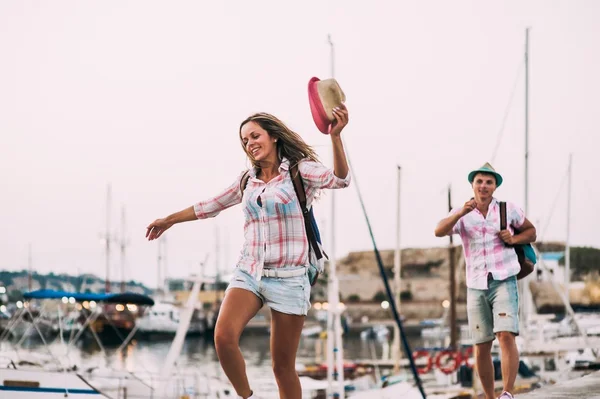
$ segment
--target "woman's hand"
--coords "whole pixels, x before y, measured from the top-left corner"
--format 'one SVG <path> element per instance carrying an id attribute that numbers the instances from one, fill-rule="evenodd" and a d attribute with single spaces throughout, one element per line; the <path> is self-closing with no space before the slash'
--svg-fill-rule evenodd
<path id="1" fill-rule="evenodd" d="M 340 106 L 333 108 L 332 112 L 336 120 L 332 122 L 330 130 L 330 135 L 333 137 L 340 137 L 342 131 L 348 123 L 349 120 L 348 115 L 348 111 L 347 107 L 342 103 Z"/>
<path id="2" fill-rule="evenodd" d="M 175 224 L 188 221 L 197 220 L 193 205 L 183 210 L 170 215 L 168 217 L 156 220 L 147 226 L 146 238 L 149 240 L 153 240 L 158 238 L 167 230 Z"/>
<path id="3" fill-rule="evenodd" d="M 152 240 L 157 239 L 167 230 L 173 225 L 173 222 L 168 222 L 166 217 L 162 219 L 158 219 L 153 222 L 147 226 L 146 238 L 151 241 Z"/>

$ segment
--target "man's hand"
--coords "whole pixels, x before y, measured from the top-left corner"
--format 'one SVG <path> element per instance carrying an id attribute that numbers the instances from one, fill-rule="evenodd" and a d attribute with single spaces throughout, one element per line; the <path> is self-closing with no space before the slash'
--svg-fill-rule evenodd
<path id="1" fill-rule="evenodd" d="M 441 220 L 436 227 L 434 234 L 438 237 L 440 237 L 451 234 L 454 227 L 462 217 L 466 215 L 472 211 L 477 207 L 477 203 L 473 198 L 465 203 L 462 209 L 458 212 L 454 212 L 446 218 Z"/>
<path id="2" fill-rule="evenodd" d="M 475 200 L 473 198 L 465 203 L 461 211 L 461 215 L 464 216 L 471 212 L 472 211 L 477 207 L 477 204 Z"/>
<path id="3" fill-rule="evenodd" d="M 508 245 L 512 245 L 511 246 L 515 244 L 513 237 L 513 236 L 509 230 L 506 229 L 499 232 L 499 236 L 502 241 Z"/>

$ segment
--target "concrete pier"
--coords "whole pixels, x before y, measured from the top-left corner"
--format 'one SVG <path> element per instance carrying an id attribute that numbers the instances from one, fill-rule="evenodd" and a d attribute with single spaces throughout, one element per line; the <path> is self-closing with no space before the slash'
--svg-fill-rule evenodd
<path id="1" fill-rule="evenodd" d="M 549 385 L 525 394 L 519 394 L 515 397 L 519 399 L 566 399 L 570 398 L 587 399 L 600 399 L 600 371 L 596 371 L 583 377 L 565 381 L 561 381 L 553 385 Z"/>

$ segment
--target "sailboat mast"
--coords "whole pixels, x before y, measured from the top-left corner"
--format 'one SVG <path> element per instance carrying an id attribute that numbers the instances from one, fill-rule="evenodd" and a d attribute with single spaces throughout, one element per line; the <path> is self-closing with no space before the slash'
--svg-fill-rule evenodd
<path id="1" fill-rule="evenodd" d="M 168 240 L 167 236 L 163 236 L 165 237 L 161 237 L 162 243 L 162 272 L 161 270 L 162 279 L 160 283 L 162 292 L 164 295 L 168 290 L 168 264 L 169 266 L 168 259 Z"/>
<path id="2" fill-rule="evenodd" d="M 341 398 L 345 397 L 343 358 L 344 354 L 342 341 L 341 314 L 342 310 L 339 303 L 339 281 L 336 274 L 335 227 L 335 190 L 331 190 L 331 223 L 330 228 L 331 232 L 329 264 L 328 295 L 327 348 L 327 360 L 328 370 L 327 374 L 328 386 L 328 397 L 331 396 Z M 330 46 L 330 55 L 331 77 L 335 78 L 335 49 L 330 35 L 328 35 L 328 42 Z M 333 377 L 337 377 L 337 383 L 334 390 Z M 334 357 L 335 359 L 335 368 L 334 365 Z"/>
<path id="3" fill-rule="evenodd" d="M 120 248 L 121 262 L 120 266 L 121 272 L 121 284 L 120 291 L 125 292 L 126 285 L 125 280 L 126 255 L 126 251 L 127 241 L 126 236 L 125 213 L 125 207 L 126 206 L 122 205 L 121 222 L 121 227 Z"/>
<path id="4" fill-rule="evenodd" d="M 565 274 L 564 278 L 565 284 L 565 297 L 567 301 L 570 301 L 569 289 L 570 279 L 570 224 L 571 202 L 571 193 L 572 171 L 572 154 L 569 155 L 568 174 L 567 201 L 567 224 L 566 228 L 565 263 Z"/>
<path id="5" fill-rule="evenodd" d="M 331 224 L 330 228 L 331 232 L 330 245 L 330 253 L 331 255 L 329 260 L 330 268 L 330 272 L 332 277 L 336 277 L 336 270 L 335 247 L 335 190 L 331 190 L 330 194 L 331 196 Z M 334 45 L 331 38 L 331 35 L 328 35 L 328 42 L 330 46 L 330 57 L 331 73 L 331 77 L 334 78 L 335 74 L 334 62 L 335 58 L 335 52 Z"/>
<path id="6" fill-rule="evenodd" d="M 162 239 L 159 239 L 157 245 L 157 275 L 156 292 L 157 296 L 159 294 L 162 288 L 162 273 L 161 275 L 162 267 Z"/>
<path id="7" fill-rule="evenodd" d="M 528 163 L 529 159 L 529 90 L 529 27 L 526 30 L 525 57 L 525 169 L 525 176 L 524 207 L 524 211 L 527 216 L 528 214 L 528 199 L 529 177 Z"/>
<path id="8" fill-rule="evenodd" d="M 111 188 L 110 183 L 107 188 L 106 216 L 106 221 L 105 244 L 105 289 L 106 293 L 109 293 L 111 288 L 110 277 L 110 243 L 111 239 L 110 232 L 110 217 L 111 193 Z"/>
<path id="9" fill-rule="evenodd" d="M 31 292 L 32 290 L 32 249 L 31 242 L 28 247 L 28 291 Z"/>
<path id="10" fill-rule="evenodd" d="M 220 261 L 221 255 L 220 250 L 220 246 L 219 227 L 215 225 L 215 270 L 216 268 L 215 277 L 215 288 L 216 288 L 215 292 L 216 296 L 215 300 L 218 301 L 220 300 L 220 295 L 221 273 L 221 265 Z"/>
<path id="11" fill-rule="evenodd" d="M 524 163 L 524 174 L 525 172 L 524 181 L 525 185 L 524 190 L 524 211 L 526 216 L 529 216 L 528 199 L 529 201 L 529 170 L 528 166 L 529 160 L 529 28 L 526 28 L 525 47 L 524 62 L 525 60 L 525 114 L 524 133 L 525 138 Z M 521 305 L 520 308 L 519 314 L 521 322 L 524 327 L 522 336 L 527 341 L 528 339 L 527 328 L 529 320 L 529 315 L 532 304 L 527 279 L 524 279 L 518 282 L 518 286 Z"/>
<path id="12" fill-rule="evenodd" d="M 457 334 L 457 328 L 456 321 L 457 317 L 456 310 L 456 270 L 453 239 L 453 235 L 449 234 L 449 257 L 450 297 L 450 346 L 453 350 L 458 348 L 457 343 L 458 339 Z M 448 185 L 448 208 L 449 212 L 452 211 L 451 185 Z"/>
<path id="13" fill-rule="evenodd" d="M 337 279 L 336 274 L 335 243 L 335 190 L 331 190 L 330 194 L 331 198 L 331 202 L 330 217 L 331 221 L 330 228 L 330 251 L 329 264 L 328 293 L 327 332 L 326 350 L 327 349 L 326 359 L 327 363 L 327 397 L 333 397 L 334 393 L 334 379 L 335 357 L 334 346 L 335 336 L 334 332 L 335 320 L 335 309 L 333 308 L 335 300 L 334 285 Z M 330 35 L 328 35 L 328 42 L 330 46 L 330 57 L 331 75 L 333 78 L 334 70 L 334 46 Z"/>
<path id="14" fill-rule="evenodd" d="M 396 246 L 394 260 L 394 278 L 396 307 L 399 314 L 401 313 L 400 309 L 401 303 L 401 253 L 400 240 L 401 236 L 400 221 L 401 220 L 400 213 L 401 181 L 401 168 L 399 164 L 397 167 L 397 206 L 396 213 L 397 211 L 396 226 Z M 401 354 L 400 347 L 400 330 L 397 324 L 394 326 L 393 349 L 394 371 L 399 372 Z"/>

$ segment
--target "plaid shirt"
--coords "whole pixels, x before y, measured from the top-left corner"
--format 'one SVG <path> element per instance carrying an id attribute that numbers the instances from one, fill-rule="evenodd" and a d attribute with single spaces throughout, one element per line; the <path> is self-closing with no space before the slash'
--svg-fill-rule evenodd
<path id="1" fill-rule="evenodd" d="M 475 289 L 488 289 L 488 272 L 496 280 L 504 280 L 519 273 L 520 267 L 516 253 L 512 247 L 507 247 L 498 235 L 500 231 L 500 209 L 499 202 L 494 197 L 489 206 L 486 218 L 477 208 L 461 218 L 453 228 L 452 233 L 460 235 L 464 251 L 466 263 L 466 281 L 467 287 Z M 514 234 L 513 227 L 521 227 L 525 220 L 524 212 L 513 203 L 507 201 L 507 228 Z M 457 213 L 463 208 L 455 208 L 449 214 Z"/>
<path id="2" fill-rule="evenodd" d="M 195 215 L 200 219 L 215 217 L 222 211 L 243 201 L 245 218 L 244 231 L 245 241 L 237 265 L 260 281 L 263 268 L 276 268 L 308 265 L 309 247 L 303 217 L 289 171 L 289 161 L 284 157 L 279 167 L 279 175 L 267 183 L 256 178 L 256 169 L 250 169 L 248 183 L 242 194 L 240 188 L 241 179 L 244 173 L 240 174 L 228 188 L 215 197 L 194 205 Z M 305 160 L 297 164 L 305 187 L 308 209 L 311 205 L 319 189 L 334 189 L 347 187 L 350 182 L 350 174 L 344 179 L 337 178 L 332 170 L 317 162 Z"/>

